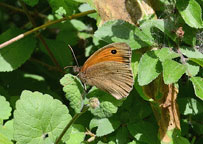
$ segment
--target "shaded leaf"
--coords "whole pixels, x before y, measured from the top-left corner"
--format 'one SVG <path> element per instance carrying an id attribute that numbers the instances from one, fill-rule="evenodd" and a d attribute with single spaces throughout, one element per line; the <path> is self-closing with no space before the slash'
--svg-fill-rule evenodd
<path id="1" fill-rule="evenodd" d="M 130 123 L 127 125 L 128 129 L 133 137 L 137 140 L 140 141 L 150 144 L 159 144 L 158 139 L 156 134 L 158 131 L 151 123 L 147 122 L 139 122 L 135 123 Z"/>
<path id="2" fill-rule="evenodd" d="M 200 113 L 203 113 L 203 106 L 201 102 L 193 98 L 187 97 L 186 98 L 182 98 L 178 99 L 179 109 L 181 114 L 186 115 L 196 115 Z"/>
<path id="3" fill-rule="evenodd" d="M 163 74 L 164 82 L 165 84 L 169 84 L 177 82 L 186 71 L 187 67 L 186 66 L 179 63 L 175 61 L 171 60 L 167 60 L 162 63 L 163 67 Z"/>
<path id="4" fill-rule="evenodd" d="M 203 58 L 192 58 L 188 59 L 196 63 L 202 67 L 203 67 Z"/>
<path id="5" fill-rule="evenodd" d="M 63 90 L 66 94 L 66 98 L 70 101 L 70 106 L 74 109 L 76 113 L 80 113 L 81 107 L 82 109 L 83 102 L 82 98 L 84 91 L 83 87 L 80 81 L 77 77 L 70 74 L 66 74 L 60 81 L 61 85 L 63 85 Z"/>
<path id="6" fill-rule="evenodd" d="M 26 4 L 32 7 L 36 5 L 37 3 L 38 5 L 39 0 L 23 0 Z"/>
<path id="7" fill-rule="evenodd" d="M 36 46 L 36 39 L 32 36 L 26 36 L 26 37 L 5 47 L 2 49 L 0 49 L 0 66 L 1 64 L 0 70 L 1 72 L 12 71 L 16 69 L 22 65 L 25 61 L 29 59 L 33 51 Z M 8 40 L 22 33 L 23 33 L 23 31 L 19 29 L 15 28 L 11 28 L 8 30 L 0 35 L 0 43 L 6 42 Z"/>
<path id="8" fill-rule="evenodd" d="M 62 131 L 63 129 L 71 119 L 71 116 L 66 106 L 62 104 L 59 100 L 53 99 L 50 95 L 44 94 L 37 92 L 31 92 L 26 90 L 22 92 L 20 99 L 16 103 L 16 109 L 14 112 L 14 139 L 18 142 L 16 143 L 25 144 L 36 144 L 53 143 Z M 70 129 L 67 131 L 70 132 Z"/>
<path id="9" fill-rule="evenodd" d="M 68 42 L 67 44 L 64 42 L 56 40 L 46 39 L 45 40 L 49 48 L 53 54 L 57 61 L 61 66 L 62 67 L 64 67 L 68 65 L 72 65 L 72 57 L 70 49 L 68 46 Z M 48 55 L 49 55 L 45 47 L 42 43 L 40 43 L 40 47 L 42 51 Z"/>
<path id="10" fill-rule="evenodd" d="M 118 129 L 118 131 L 116 135 L 116 143 L 119 144 L 126 144 L 128 142 L 128 138 L 129 134 L 127 127 L 123 126 L 122 127 Z"/>

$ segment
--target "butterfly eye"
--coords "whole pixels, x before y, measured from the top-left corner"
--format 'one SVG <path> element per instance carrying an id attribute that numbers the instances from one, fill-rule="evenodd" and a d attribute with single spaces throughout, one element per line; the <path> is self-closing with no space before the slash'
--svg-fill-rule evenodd
<path id="1" fill-rule="evenodd" d="M 115 50 L 111 50 L 112 55 L 113 54 L 116 54 L 118 52 Z"/>

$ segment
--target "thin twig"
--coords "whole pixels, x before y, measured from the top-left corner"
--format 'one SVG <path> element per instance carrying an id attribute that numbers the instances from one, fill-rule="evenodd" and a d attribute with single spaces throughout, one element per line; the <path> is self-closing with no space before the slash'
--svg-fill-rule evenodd
<path id="1" fill-rule="evenodd" d="M 37 63 L 45 67 L 49 70 L 53 70 L 63 73 L 61 74 L 65 74 L 65 72 L 63 71 L 60 70 L 62 69 L 58 69 L 58 67 L 50 65 L 46 63 L 44 63 L 44 62 L 32 57 L 29 59 L 29 61 Z"/>
<path id="2" fill-rule="evenodd" d="M 69 20 L 84 16 L 89 14 L 97 12 L 94 10 L 90 10 L 85 12 L 84 12 L 72 15 L 72 16 L 65 17 L 57 20 L 51 21 L 40 26 L 32 29 L 28 31 L 13 38 L 1 44 L 0 45 L 0 49 L 1 49 L 6 46 L 12 44 L 12 43 L 17 41 L 33 33 L 34 32 L 38 31 L 47 27 L 54 24 L 67 20 Z"/>
<path id="3" fill-rule="evenodd" d="M 5 4 L 7 3 L 0 2 L 0 6 L 11 9 L 11 10 L 23 13 L 25 13 L 25 11 L 19 8 L 17 8 L 11 5 Z M 41 13 L 37 13 L 38 16 L 42 18 L 47 18 L 47 16 Z M 36 13 L 29 11 L 30 14 L 34 16 L 36 16 Z"/>

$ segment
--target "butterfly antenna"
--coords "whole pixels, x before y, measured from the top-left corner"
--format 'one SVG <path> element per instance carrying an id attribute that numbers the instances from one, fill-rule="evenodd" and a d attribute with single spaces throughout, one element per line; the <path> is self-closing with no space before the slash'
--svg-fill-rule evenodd
<path id="1" fill-rule="evenodd" d="M 71 46 L 68 44 L 69 47 L 72 53 L 78 67 L 79 67 L 79 65 L 77 59 Z"/>

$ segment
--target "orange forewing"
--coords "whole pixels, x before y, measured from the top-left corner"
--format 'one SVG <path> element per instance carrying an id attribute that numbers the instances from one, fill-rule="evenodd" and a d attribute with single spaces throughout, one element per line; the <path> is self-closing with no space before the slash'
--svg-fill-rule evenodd
<path id="1" fill-rule="evenodd" d="M 84 71 L 89 67 L 93 65 L 101 62 L 110 61 L 114 61 L 124 63 L 125 61 L 124 54 L 122 54 L 122 52 L 119 48 L 111 46 L 112 47 L 106 47 L 105 49 L 101 49 L 92 55 L 84 64 L 81 70 L 82 71 Z M 112 50 L 116 50 L 116 54 L 112 54 Z"/>

